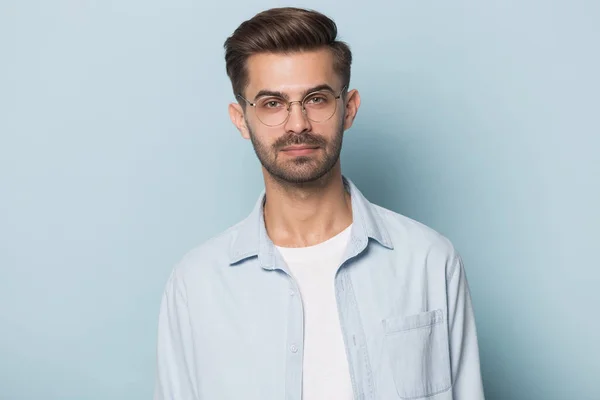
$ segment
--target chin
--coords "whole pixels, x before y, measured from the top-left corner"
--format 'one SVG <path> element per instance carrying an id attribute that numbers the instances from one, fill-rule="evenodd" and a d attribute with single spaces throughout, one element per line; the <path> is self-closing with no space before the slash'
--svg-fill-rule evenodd
<path id="1" fill-rule="evenodd" d="M 326 175 L 328 171 L 325 171 L 317 169 L 312 169 L 308 171 L 278 171 L 281 173 L 275 174 L 278 179 L 289 183 L 298 184 L 304 184 L 314 182 Z"/>

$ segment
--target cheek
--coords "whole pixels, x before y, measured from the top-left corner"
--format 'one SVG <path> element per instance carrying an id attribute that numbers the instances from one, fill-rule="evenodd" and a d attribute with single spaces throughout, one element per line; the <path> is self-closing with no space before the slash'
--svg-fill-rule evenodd
<path id="1" fill-rule="evenodd" d="M 329 121 L 325 129 L 327 130 L 323 132 L 324 135 L 326 131 L 326 133 L 328 138 L 333 138 L 339 135 L 341 129 L 342 129 L 344 122 L 343 116 L 336 116 Z"/>
<path id="2" fill-rule="evenodd" d="M 258 142 L 263 147 L 271 148 L 275 144 L 277 140 L 285 134 L 279 129 L 271 128 L 263 126 L 251 126 L 250 133 L 254 141 Z"/>
<path id="3" fill-rule="evenodd" d="M 339 113 L 339 118 L 340 124 L 343 124 L 346 116 L 346 109 L 344 106 Z"/>

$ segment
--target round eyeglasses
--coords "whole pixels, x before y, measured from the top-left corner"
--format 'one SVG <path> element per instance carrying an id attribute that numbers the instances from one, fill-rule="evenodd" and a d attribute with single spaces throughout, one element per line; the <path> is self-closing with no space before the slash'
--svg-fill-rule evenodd
<path id="1" fill-rule="evenodd" d="M 345 85 L 341 90 L 337 96 L 328 89 L 312 92 L 305 96 L 302 101 L 289 101 L 279 96 L 269 95 L 260 96 L 252 103 L 240 94 L 236 95 L 245 101 L 254 108 L 256 116 L 260 122 L 267 126 L 277 126 L 286 122 L 289 118 L 292 104 L 296 103 L 300 104 L 303 113 L 308 120 L 318 123 L 327 121 L 335 114 L 337 107 L 337 100 L 341 98 L 342 94 L 347 89 Z"/>

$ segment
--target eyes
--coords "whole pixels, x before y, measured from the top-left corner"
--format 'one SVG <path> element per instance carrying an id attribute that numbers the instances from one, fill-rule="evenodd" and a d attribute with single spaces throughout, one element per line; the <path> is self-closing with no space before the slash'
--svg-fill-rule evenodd
<path id="1" fill-rule="evenodd" d="M 268 101 L 264 101 L 262 106 L 266 108 L 281 108 L 285 106 L 281 100 L 266 100 Z M 261 104 L 260 101 L 259 104 Z"/>
<path id="2" fill-rule="evenodd" d="M 308 101 L 304 103 L 307 104 L 313 104 L 317 105 L 322 104 L 327 102 L 327 97 L 319 95 L 315 95 L 315 96 L 308 98 Z"/>
<path id="3" fill-rule="evenodd" d="M 284 99 L 273 97 L 268 97 L 260 99 L 256 102 L 256 105 L 261 108 L 273 110 L 287 109 L 289 103 Z M 329 97 L 332 97 L 332 95 L 328 93 L 315 93 L 307 96 L 303 101 L 304 107 L 311 107 L 324 105 L 331 101 Z"/>
<path id="4" fill-rule="evenodd" d="M 336 113 L 337 107 L 337 100 L 341 98 L 346 86 L 344 86 L 337 96 L 329 89 L 316 90 L 306 96 L 300 101 L 289 101 L 275 93 L 275 95 L 265 95 L 256 99 L 254 103 L 250 102 L 240 94 L 236 95 L 253 107 L 256 116 L 264 125 L 272 127 L 280 125 L 286 122 L 291 114 L 291 106 L 295 103 L 301 106 L 302 112 L 307 119 L 313 122 L 320 123 L 329 120 Z"/>

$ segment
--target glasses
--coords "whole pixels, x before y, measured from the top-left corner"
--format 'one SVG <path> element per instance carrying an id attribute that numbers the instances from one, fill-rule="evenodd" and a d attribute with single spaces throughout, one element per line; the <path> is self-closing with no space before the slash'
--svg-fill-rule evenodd
<path id="1" fill-rule="evenodd" d="M 327 121 L 335 114 L 337 107 L 337 101 L 348 86 L 344 86 L 337 96 L 332 92 L 328 90 L 322 90 L 310 93 L 304 97 L 303 101 L 288 101 L 278 96 L 266 95 L 255 99 L 255 102 L 251 102 L 239 94 L 237 96 L 245 101 L 254 108 L 256 116 L 260 122 L 267 126 L 277 126 L 286 122 L 289 118 L 292 104 L 299 103 L 305 117 L 310 121 L 318 123 Z"/>

